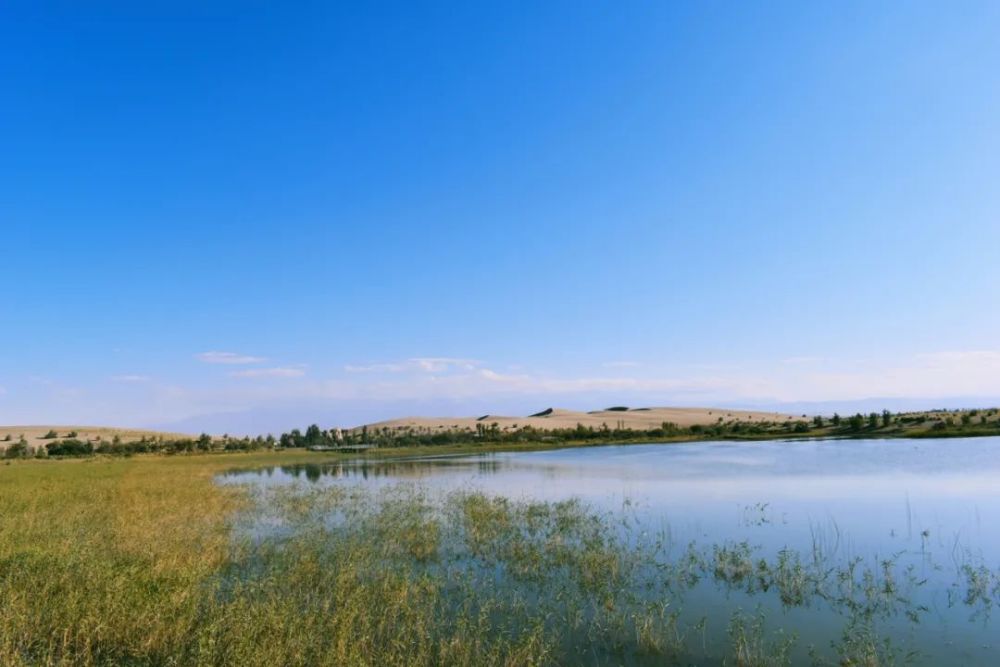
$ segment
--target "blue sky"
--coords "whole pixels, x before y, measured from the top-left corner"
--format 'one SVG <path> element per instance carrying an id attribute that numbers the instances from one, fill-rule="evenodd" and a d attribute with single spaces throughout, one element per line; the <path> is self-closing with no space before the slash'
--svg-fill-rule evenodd
<path id="1" fill-rule="evenodd" d="M 552 405 L 593 409 L 610 403 L 765 405 L 877 400 L 889 404 L 992 401 L 1000 396 L 1000 188 L 1000 6 L 996 3 L 357 3 L 10 3 L 0 10 L 0 423 L 102 423 L 275 431 L 306 421 L 343 424 L 408 413 L 528 412 Z"/>

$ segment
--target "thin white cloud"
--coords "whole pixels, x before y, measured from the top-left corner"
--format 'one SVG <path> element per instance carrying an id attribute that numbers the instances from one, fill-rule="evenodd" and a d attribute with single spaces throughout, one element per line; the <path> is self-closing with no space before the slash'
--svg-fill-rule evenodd
<path id="1" fill-rule="evenodd" d="M 824 357 L 814 356 L 797 356 L 783 359 L 779 362 L 785 365 L 807 365 L 820 363 L 824 361 Z"/>
<path id="2" fill-rule="evenodd" d="M 639 362 L 631 361 L 624 360 L 622 361 L 612 361 L 603 363 L 602 366 L 605 368 L 614 369 L 637 368 L 641 366 Z"/>
<path id="3" fill-rule="evenodd" d="M 918 354 L 916 358 L 934 365 L 972 365 L 976 366 L 985 365 L 995 366 L 1000 364 L 1000 351 L 994 350 L 950 350 Z"/>
<path id="4" fill-rule="evenodd" d="M 136 374 L 124 374 L 120 375 L 115 375 L 110 378 L 113 382 L 128 383 L 140 383 L 147 382 L 151 379 L 148 376 Z"/>
<path id="5" fill-rule="evenodd" d="M 391 373 L 404 372 L 407 368 L 404 364 L 378 363 L 377 364 L 359 365 L 349 364 L 344 367 L 345 372 L 352 373 Z"/>
<path id="6" fill-rule="evenodd" d="M 300 367 L 275 367 L 273 368 L 258 368 L 232 372 L 229 376 L 239 378 L 291 378 L 304 376 L 306 371 Z"/>
<path id="7" fill-rule="evenodd" d="M 915 398 L 1000 397 L 1000 351 L 974 350 L 926 353 L 884 360 L 839 360 L 827 357 L 793 357 L 768 366 L 756 363 L 721 366 L 689 366 L 686 371 L 664 375 L 640 372 L 591 376 L 557 376 L 520 369 L 502 372 L 468 360 L 430 359 L 422 365 L 415 360 L 347 369 L 351 372 L 407 373 L 403 376 L 377 375 L 328 384 L 322 389 L 328 396 L 386 400 L 458 399 L 504 395 L 552 395 L 554 401 L 566 397 L 606 396 L 613 394 L 641 396 L 668 404 L 672 401 L 683 402 L 694 397 L 711 404 L 769 401 L 777 402 L 798 401 L 854 400 L 875 397 Z"/>
<path id="8" fill-rule="evenodd" d="M 248 365 L 266 362 L 266 358 L 255 356 L 245 355 L 232 352 L 210 351 L 197 354 L 196 358 L 205 363 L 214 364 L 243 365 Z"/>
<path id="9" fill-rule="evenodd" d="M 445 372 L 449 370 L 460 370 L 471 371 L 481 364 L 477 360 L 454 358 L 440 357 L 412 358 L 410 362 L 414 364 L 422 371 L 432 373 L 436 373 Z"/>
<path id="10" fill-rule="evenodd" d="M 120 391 L 114 402 L 96 393 L 98 385 L 85 394 L 47 378 L 35 378 L 3 398 L 4 412 L 23 421 L 67 421 L 96 420 L 108 423 L 160 423 L 201 413 L 245 411 L 264 406 L 317 404 L 335 409 L 342 404 L 382 405 L 399 414 L 427 412 L 428 405 L 477 404 L 485 406 L 537 401 L 541 405 L 603 406 L 613 404 L 684 405 L 698 404 L 715 406 L 791 402 L 842 401 L 874 398 L 925 399 L 959 398 L 971 405 L 1000 397 L 1000 350 L 952 350 L 859 359 L 825 357 L 818 365 L 755 361 L 714 366 L 688 364 L 670 373 L 645 368 L 593 374 L 557 374 L 524 366 L 494 365 L 447 357 L 420 357 L 382 365 L 403 369 L 397 372 L 342 373 L 335 377 L 318 378 L 304 366 L 247 367 L 231 366 L 224 369 L 247 380 L 225 383 L 160 384 L 158 377 L 141 386 L 149 391 Z M 8 406 L 33 391 L 32 402 L 41 407 Z"/>
<path id="11" fill-rule="evenodd" d="M 343 368 L 347 373 L 443 373 L 455 371 L 471 371 L 482 365 L 478 360 L 444 357 L 417 357 L 398 362 L 367 364 L 369 365 L 348 365 Z"/>
<path id="12" fill-rule="evenodd" d="M 970 397 L 976 396 L 993 397 L 1000 395 L 1000 350 L 952 350 L 918 354 L 886 363 L 870 362 L 866 364 L 827 364 L 835 369 L 825 373 L 808 373 L 788 378 L 783 389 L 782 400 L 843 400 L 872 397 L 927 398 Z"/>
<path id="13" fill-rule="evenodd" d="M 578 393 L 618 391 L 634 393 L 639 392 L 662 393 L 662 392 L 695 393 L 723 390 L 736 390 L 740 389 L 738 381 L 724 378 L 645 378 L 623 377 L 585 377 L 567 378 L 540 376 L 527 374 L 513 375 L 500 374 L 489 369 L 480 369 L 476 376 L 495 386 L 502 386 L 506 389 L 526 393 L 574 394 Z"/>

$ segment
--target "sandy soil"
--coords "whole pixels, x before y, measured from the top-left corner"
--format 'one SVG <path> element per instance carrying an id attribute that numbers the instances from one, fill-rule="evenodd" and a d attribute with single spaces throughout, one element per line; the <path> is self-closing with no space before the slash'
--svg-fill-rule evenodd
<path id="1" fill-rule="evenodd" d="M 11 442 L 16 442 L 22 434 L 31 446 L 38 446 L 50 441 L 41 438 L 51 430 L 57 431 L 60 439 L 67 438 L 69 433 L 77 431 L 77 439 L 95 441 L 99 438 L 105 440 L 112 440 L 116 434 L 125 442 L 138 440 L 144 436 L 150 436 L 155 437 L 162 436 L 167 439 L 186 438 L 193 437 L 189 434 L 171 433 L 136 429 L 105 427 L 61 425 L 24 425 L 22 426 L 0 426 L 0 449 L 4 449 Z M 7 435 L 11 436 L 11 441 L 4 441 Z"/>
<path id="2" fill-rule="evenodd" d="M 708 425 L 720 420 L 752 422 L 771 421 L 783 422 L 789 419 L 801 419 L 802 415 L 792 415 L 783 413 L 736 410 L 721 408 L 679 408 L 657 407 L 631 409 L 624 411 L 608 411 L 579 412 L 560 409 L 549 409 L 536 416 L 515 416 L 487 415 L 476 417 L 435 418 L 431 417 L 408 417 L 367 424 L 369 429 L 415 430 L 423 432 L 433 432 L 447 429 L 475 431 L 477 422 L 488 426 L 496 422 L 502 430 L 512 430 L 529 426 L 541 429 L 575 428 L 579 424 L 599 428 L 606 423 L 609 428 L 623 427 L 638 430 L 647 430 L 659 427 L 665 421 L 684 427 L 697 424 Z"/>

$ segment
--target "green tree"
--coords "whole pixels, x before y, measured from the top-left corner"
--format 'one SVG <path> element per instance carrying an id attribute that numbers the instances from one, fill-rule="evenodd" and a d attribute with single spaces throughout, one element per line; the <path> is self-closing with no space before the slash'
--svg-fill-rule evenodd
<path id="1" fill-rule="evenodd" d="M 320 427 L 316 424 L 311 424 L 306 430 L 304 441 L 305 446 L 310 447 L 319 446 L 323 444 L 323 436 Z"/>
<path id="2" fill-rule="evenodd" d="M 868 415 L 868 426 L 873 429 L 877 428 L 879 423 L 879 417 L 878 413 L 873 412 Z"/>
<path id="3" fill-rule="evenodd" d="M 882 415 L 882 425 L 886 427 L 890 426 L 892 419 L 892 414 L 887 410 L 883 410 Z"/>
<path id="4" fill-rule="evenodd" d="M 841 423 L 841 418 L 839 414 L 835 412 L 831 420 L 831 421 L 834 427 L 840 427 Z"/>
<path id="5" fill-rule="evenodd" d="M 851 431 L 857 432 L 862 430 L 864 426 L 865 420 L 863 416 L 859 412 L 853 416 L 849 418 L 849 426 Z"/>

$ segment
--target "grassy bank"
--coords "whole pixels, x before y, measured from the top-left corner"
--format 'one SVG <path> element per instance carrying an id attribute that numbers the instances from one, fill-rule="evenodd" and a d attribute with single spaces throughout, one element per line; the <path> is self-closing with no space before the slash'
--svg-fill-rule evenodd
<path id="1" fill-rule="evenodd" d="M 229 519 L 247 500 L 238 490 L 220 488 L 211 481 L 217 471 L 234 463 L 231 456 L 139 457 L 132 459 L 101 458 L 59 461 L 22 461 L 0 468 L 0 664 L 121 664 L 135 661 L 161 665 L 188 643 L 199 621 L 208 582 L 231 558 Z M 273 454 L 243 457 L 247 464 L 278 459 Z M 282 456 L 281 461 L 294 461 L 296 457 Z"/>

